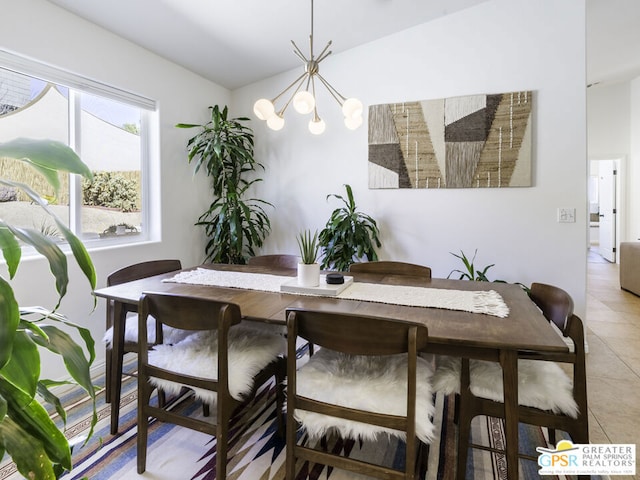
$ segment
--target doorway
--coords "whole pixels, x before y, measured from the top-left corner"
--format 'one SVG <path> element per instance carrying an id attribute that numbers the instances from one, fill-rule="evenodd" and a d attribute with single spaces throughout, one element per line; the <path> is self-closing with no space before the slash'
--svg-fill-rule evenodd
<path id="1" fill-rule="evenodd" d="M 613 263 L 617 262 L 617 245 L 619 237 L 620 225 L 619 219 L 621 213 L 619 209 L 620 201 L 620 166 L 622 158 L 593 160 L 590 162 L 589 191 L 589 237 L 591 253 L 597 254 L 607 261 Z"/>

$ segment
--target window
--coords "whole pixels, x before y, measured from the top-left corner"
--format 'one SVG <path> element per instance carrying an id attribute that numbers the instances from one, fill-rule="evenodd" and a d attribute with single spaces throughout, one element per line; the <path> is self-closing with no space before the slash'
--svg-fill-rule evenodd
<path id="1" fill-rule="evenodd" d="M 150 231 L 148 190 L 150 139 L 158 136 L 150 130 L 155 123 L 156 107 L 153 101 L 0 50 L 0 143 L 20 137 L 57 140 L 72 147 L 93 172 L 94 178 L 91 182 L 76 175 L 61 174 L 61 188 L 58 194 L 30 167 L 12 159 L 0 158 L 0 170 L 2 177 L 27 183 L 49 202 L 51 208 L 88 246 L 148 240 Z M 40 208 L 19 193 L 3 188 L 0 192 L 0 216 L 14 225 L 37 229 L 48 235 L 58 237 L 55 225 Z"/>

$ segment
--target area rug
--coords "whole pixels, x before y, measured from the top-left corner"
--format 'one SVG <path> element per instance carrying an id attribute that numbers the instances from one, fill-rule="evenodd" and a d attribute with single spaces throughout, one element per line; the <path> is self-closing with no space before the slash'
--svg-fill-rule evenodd
<path id="1" fill-rule="evenodd" d="M 104 402 L 104 377 L 95 380 L 100 390 L 98 397 L 98 411 L 99 421 L 94 436 L 83 446 L 89 424 L 90 401 L 78 391 L 73 390 L 62 396 L 63 403 L 69 407 L 66 433 L 74 445 L 73 456 L 74 469 L 61 478 L 65 480 L 76 480 L 87 478 L 93 480 L 150 478 L 156 480 L 215 480 L 216 441 L 214 437 L 180 427 L 153 421 L 150 427 L 146 474 L 138 475 L 136 471 L 136 378 L 127 378 L 123 383 L 119 434 L 109 434 L 110 406 Z M 265 385 L 247 406 L 236 413 L 232 421 L 228 473 L 229 480 L 285 480 L 285 442 L 277 433 L 274 385 Z M 439 435 L 430 447 L 419 478 L 423 480 L 443 480 L 454 479 L 456 430 L 453 420 L 453 397 L 436 396 L 436 424 L 439 428 Z M 401 467 L 404 459 L 404 442 L 386 440 L 374 443 L 364 443 L 328 438 L 327 449 L 343 452 L 352 457 L 380 461 L 387 465 Z M 506 463 L 503 455 L 473 449 L 468 458 L 467 479 L 497 480 L 506 479 Z M 322 466 L 301 462 L 297 467 L 297 480 L 348 480 L 369 478 Z M 480 416 L 474 422 L 472 428 L 473 441 L 499 446 L 505 442 L 501 422 Z M 535 453 L 535 446 L 546 445 L 546 432 L 542 429 L 522 425 L 520 435 L 521 448 Z M 187 394 L 172 400 L 172 408 L 183 410 L 195 416 L 201 416 L 201 407 Z M 22 478 L 6 457 L 0 465 L 0 480 L 13 480 Z M 535 462 L 521 460 L 520 479 L 539 479 Z M 124 370 L 135 370 L 135 361 L 129 359 Z M 551 480 L 558 477 L 544 477 Z"/>

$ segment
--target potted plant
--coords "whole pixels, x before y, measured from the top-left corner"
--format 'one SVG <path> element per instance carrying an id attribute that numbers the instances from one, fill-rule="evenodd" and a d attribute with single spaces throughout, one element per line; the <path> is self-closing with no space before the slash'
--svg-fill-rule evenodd
<path id="1" fill-rule="evenodd" d="M 345 205 L 334 210 L 318 238 L 319 244 L 323 249 L 323 260 L 320 268 L 342 271 L 347 271 L 351 264 L 360 259 L 365 258 L 369 261 L 376 261 L 378 257 L 375 248 L 380 248 L 379 231 L 375 220 L 368 215 L 358 212 L 350 185 L 346 184 L 347 199 L 337 194 L 331 194 L 326 197 L 334 197 L 342 201 Z"/>
<path id="2" fill-rule="evenodd" d="M 66 419 L 65 411 L 60 401 L 48 387 L 66 383 L 78 383 L 93 399 L 93 417 L 89 437 L 97 420 L 95 409 L 95 394 L 90 375 L 90 367 L 95 357 L 94 341 L 89 330 L 69 322 L 57 310 L 69 284 L 67 258 L 57 244 L 57 240 L 36 229 L 17 227 L 0 220 L 0 244 L 6 264 L 9 280 L 0 276 L 0 453 L 8 452 L 24 478 L 51 479 L 59 478 L 64 471 L 72 469 L 70 445 L 64 434 L 52 420 L 41 402 L 45 401 L 53 405 L 62 419 Z M 63 171 L 91 177 L 91 173 L 72 150 L 64 144 L 47 140 L 18 139 L 0 144 L 0 157 L 7 157 L 24 161 L 45 177 L 57 192 L 60 186 L 58 172 Z M 55 278 L 58 297 L 57 305 L 51 310 L 40 307 L 23 307 L 18 304 L 10 283 L 14 278 L 21 261 L 21 243 L 32 246 L 45 257 Z M 52 213 L 46 201 L 27 185 L 0 177 L 0 184 L 23 191 L 31 201 L 44 209 L 54 220 L 58 231 L 68 243 L 76 262 L 94 290 L 96 282 L 96 273 L 92 262 L 84 246 L 65 224 Z M 56 382 L 41 378 L 39 348 L 44 348 L 60 356 L 74 382 Z M 67 327 L 76 329 L 83 341 L 88 354 L 88 359 L 82 347 L 65 331 Z M 60 328 L 52 323 L 66 327 Z"/>
<path id="3" fill-rule="evenodd" d="M 481 269 L 476 267 L 474 263 L 477 253 L 477 249 L 476 249 L 472 258 L 468 258 L 462 250 L 460 255 L 450 252 L 452 255 L 461 260 L 466 270 L 455 269 L 450 272 L 447 278 L 450 278 L 454 273 L 459 275 L 459 280 L 479 281 L 490 282 L 487 276 L 488 270 L 496 265 L 494 264 L 488 265 Z M 494 280 L 494 282 L 500 283 L 504 283 L 504 280 Z"/>
<path id="4" fill-rule="evenodd" d="M 320 266 L 317 262 L 317 258 L 319 250 L 318 237 L 317 231 L 315 231 L 312 237 L 310 230 L 306 230 L 298 234 L 297 241 L 300 252 L 301 262 L 298 263 L 297 283 L 301 286 L 319 286 Z"/>
<path id="5" fill-rule="evenodd" d="M 200 132 L 187 142 L 189 164 L 195 160 L 194 174 L 204 167 L 205 173 L 212 179 L 212 192 L 215 198 L 207 210 L 198 219 L 197 225 L 203 226 L 208 240 L 205 248 L 206 260 L 215 263 L 246 263 L 247 258 L 255 254 L 254 249 L 262 246 L 265 237 L 270 231 L 270 222 L 263 205 L 272 205 L 264 200 L 253 198 L 245 198 L 249 187 L 262 179 L 256 178 L 248 181 L 244 175 L 264 167 L 254 159 L 253 143 L 253 131 L 241 122 L 250 120 L 244 117 L 228 119 L 228 109 L 226 105 L 221 111 L 218 105 L 209 108 L 211 113 L 210 121 L 203 125 L 179 123 L 175 126 L 179 128 L 201 128 Z"/>

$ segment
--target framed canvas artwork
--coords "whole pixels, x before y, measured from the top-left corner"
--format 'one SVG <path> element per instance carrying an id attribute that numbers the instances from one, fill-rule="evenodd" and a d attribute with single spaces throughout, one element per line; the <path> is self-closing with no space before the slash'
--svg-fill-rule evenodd
<path id="1" fill-rule="evenodd" d="M 374 105 L 369 107 L 368 141 L 369 187 L 373 189 L 388 188 L 495 188 L 531 186 L 532 91 L 522 91 L 498 94 L 475 95 L 432 100 Z"/>

